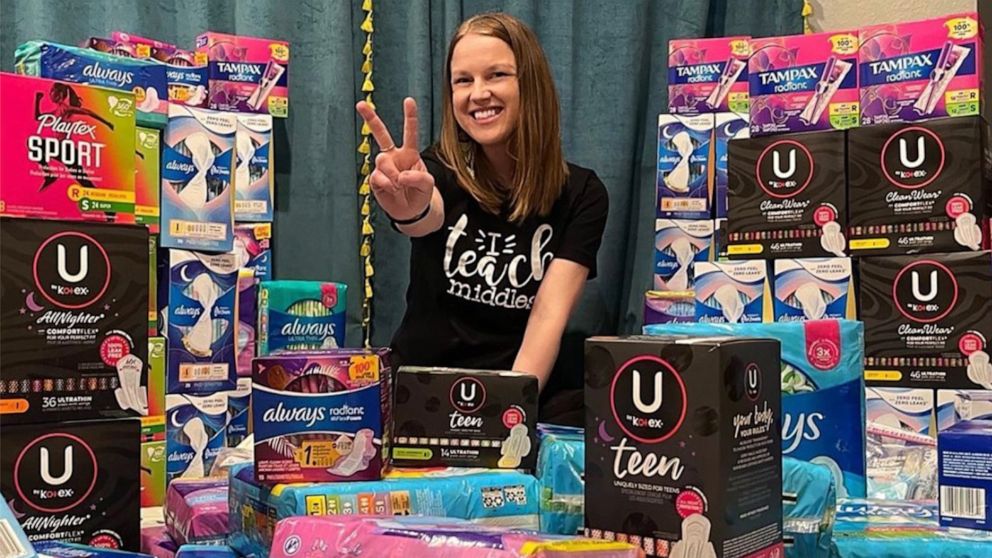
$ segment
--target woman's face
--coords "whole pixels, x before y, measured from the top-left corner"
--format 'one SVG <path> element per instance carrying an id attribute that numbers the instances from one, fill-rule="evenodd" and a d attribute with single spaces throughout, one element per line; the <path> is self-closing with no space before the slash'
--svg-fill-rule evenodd
<path id="1" fill-rule="evenodd" d="M 515 56 L 507 43 L 497 38 L 470 33 L 461 38 L 456 45 L 451 57 L 452 102 L 455 118 L 460 127 L 474 140 L 484 147 L 505 146 L 516 127 L 520 109 L 520 97 Z"/>

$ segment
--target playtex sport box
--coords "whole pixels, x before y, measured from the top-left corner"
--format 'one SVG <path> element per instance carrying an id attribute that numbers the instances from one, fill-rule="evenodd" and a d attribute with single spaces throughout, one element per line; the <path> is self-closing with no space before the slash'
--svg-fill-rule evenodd
<path id="1" fill-rule="evenodd" d="M 258 480 L 266 484 L 374 480 L 380 479 L 388 451 L 390 416 L 390 379 L 392 375 L 388 349 L 369 350 L 342 349 L 323 353 L 283 355 L 256 358 L 253 363 L 252 390 L 252 420 L 254 431 L 254 463 Z"/>
<path id="2" fill-rule="evenodd" d="M 858 78 L 858 32 L 837 31 L 833 32 L 754 39 L 750 43 L 751 54 L 748 63 L 750 131 L 752 136 L 780 133 L 818 130 L 845 129 L 858 126 L 860 120 Z"/>
<path id="3" fill-rule="evenodd" d="M 536 422 L 537 418 L 538 386 L 536 377 L 526 373 L 478 371 L 457 369 L 402 367 L 397 374 L 393 414 L 395 427 L 392 452 L 392 463 L 399 467 L 448 466 L 533 470 L 537 457 Z"/>
<path id="4" fill-rule="evenodd" d="M 0 84 L 5 95 L 0 111 L 5 131 L 0 137 L 0 149 L 4 154 L 4 163 L 0 172 L 0 214 L 66 220 L 132 221 L 135 201 L 135 112 L 133 95 L 102 88 L 0 72 Z"/>
<path id="5" fill-rule="evenodd" d="M 918 256 L 895 256 L 862 258 L 860 265 L 861 318 L 865 325 L 866 379 L 871 386 L 953 389 L 992 389 L 992 367 L 989 356 L 989 342 L 992 338 L 992 257 L 988 251 Z"/>
<path id="6" fill-rule="evenodd" d="M 844 232 L 848 213 L 845 174 L 845 132 L 837 131 L 769 136 L 731 141 L 729 145 L 727 252 L 733 259 L 816 257 L 845 257 L 847 248 Z"/>
<path id="7" fill-rule="evenodd" d="M 267 487 L 256 481 L 252 463 L 239 463 L 229 470 L 230 532 L 228 542 L 239 554 L 267 557 L 273 541 L 273 533 L 278 522 L 289 517 L 332 515 L 425 516 L 463 519 L 475 524 L 501 526 L 533 530 L 538 530 L 538 482 L 533 476 L 514 471 L 492 471 L 473 469 L 438 469 L 394 470 L 387 479 L 375 481 L 304 484 L 285 484 Z"/>
<path id="8" fill-rule="evenodd" d="M 979 116 L 962 118 L 947 118 L 907 124 L 891 124 L 859 128 L 848 133 L 849 224 L 850 250 L 853 255 L 885 255 L 951 251 L 979 250 L 988 243 L 986 228 L 990 213 L 990 166 L 992 159 L 988 151 L 988 129 Z"/>
<path id="9" fill-rule="evenodd" d="M 714 118 L 712 114 L 681 116 L 661 114 L 658 121 L 657 188 L 656 210 L 658 218 L 701 219 L 711 219 L 711 206 L 713 194 L 711 146 L 713 136 Z"/>
<path id="10" fill-rule="evenodd" d="M 108 548 L 136 551 L 139 546 L 139 437 L 140 421 L 136 419 L 70 422 L 45 425 L 5 425 L 3 432 L 3 444 L 0 451 L 0 488 L 6 500 L 32 542 L 58 540 Z"/>
<path id="11" fill-rule="evenodd" d="M 668 112 L 672 114 L 697 114 L 717 112 L 727 112 L 746 113 L 748 109 L 748 60 L 750 49 L 748 36 L 701 39 L 679 39 L 669 41 L 668 56 Z"/>
<path id="12" fill-rule="evenodd" d="M 987 498 L 992 489 L 992 420 L 974 420 L 959 423 L 940 433 L 938 437 L 938 480 L 940 488 L 940 525 L 945 526 L 992 531 L 992 502 Z"/>
<path id="13" fill-rule="evenodd" d="M 976 13 L 960 13 L 927 20 L 867 26 L 860 30 L 860 53 L 861 120 L 863 125 L 913 121 L 946 116 L 988 115 L 985 89 L 989 81 L 989 70 L 985 68 L 986 46 L 983 28 L 988 25 L 988 10 L 982 10 L 982 16 Z"/>
<path id="14" fill-rule="evenodd" d="M 230 252 L 233 246 L 234 206 L 234 158 L 237 124 L 236 115 L 171 104 L 169 111 L 169 121 L 165 131 L 162 157 L 161 220 L 162 232 L 161 241 L 162 248 L 193 249 L 217 252 Z"/>
<path id="15" fill-rule="evenodd" d="M 285 41 L 232 35 L 207 31 L 196 38 L 196 53 L 206 53 L 208 66 L 209 90 L 209 106 L 213 109 L 228 111 L 270 114 L 275 117 L 287 117 L 289 104 L 288 83 L 290 50 L 289 43 Z"/>
<path id="16" fill-rule="evenodd" d="M 147 358 L 148 234 L 144 227 L 2 218 L 0 222 L 0 268 L 4 269 L 0 289 L 0 360 L 3 364 L 3 376 L 0 385 L 0 419 L 1 423 L 44 422 L 89 418 L 134 416 L 147 413 Z"/>
<path id="17" fill-rule="evenodd" d="M 835 479 L 839 496 L 861 497 L 865 496 L 865 392 L 863 374 L 864 340 L 862 323 L 838 319 L 817 321 L 764 324 L 674 324 L 643 328 L 647 334 L 704 337 L 718 335 L 777 339 L 781 344 L 782 448 L 783 455 L 819 464 L 828 468 Z"/>
<path id="18" fill-rule="evenodd" d="M 111 55 L 94 50 L 41 41 L 29 41 L 16 48 L 15 55 L 15 71 L 20 74 L 108 88 L 125 94 L 129 100 L 133 94 L 133 105 L 137 110 L 137 122 L 142 125 L 160 128 L 165 125 L 168 114 L 168 97 L 165 66 L 148 61 Z"/>
<path id="19" fill-rule="evenodd" d="M 773 262 L 774 321 L 800 321 L 826 319 L 857 319 L 857 311 L 851 260 L 847 258 L 813 258 L 809 259 L 778 259 Z"/>
<path id="20" fill-rule="evenodd" d="M 654 288 L 661 291 L 678 291 L 691 290 L 693 285 L 693 261 L 706 261 L 712 259 L 710 249 L 713 238 L 713 220 L 689 221 L 685 220 L 657 219 L 655 229 Z"/>
<path id="21" fill-rule="evenodd" d="M 593 538 L 636 542 L 650 556 L 707 556 L 716 557 L 773 556 L 782 555 L 782 529 L 779 342 L 767 339 L 708 338 L 704 339 L 643 337 L 619 338 L 596 337 L 586 341 L 585 405 L 586 409 L 585 486 L 587 502 L 625 502 L 623 506 L 589 505 L 585 511 L 585 534 Z"/>

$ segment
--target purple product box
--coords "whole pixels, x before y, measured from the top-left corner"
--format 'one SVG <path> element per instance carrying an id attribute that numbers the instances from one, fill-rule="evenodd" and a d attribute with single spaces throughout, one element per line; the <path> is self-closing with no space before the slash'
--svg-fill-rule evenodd
<path id="1" fill-rule="evenodd" d="M 191 480 L 177 479 L 170 483 L 166 499 L 165 509 L 166 531 L 180 545 L 189 543 L 202 544 L 223 544 L 229 531 L 228 522 L 228 481 L 226 477 Z"/>
<path id="2" fill-rule="evenodd" d="M 748 76 L 749 36 L 727 37 L 703 39 L 681 39 L 669 41 L 668 70 L 668 112 L 672 114 L 696 114 L 716 112 L 729 112 L 746 113 L 748 109 Z"/>

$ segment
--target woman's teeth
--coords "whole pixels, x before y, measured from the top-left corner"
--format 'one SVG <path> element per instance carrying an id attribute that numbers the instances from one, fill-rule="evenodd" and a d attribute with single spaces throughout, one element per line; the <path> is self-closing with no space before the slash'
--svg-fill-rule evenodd
<path id="1" fill-rule="evenodd" d="M 487 120 L 493 118 L 498 115 L 502 110 L 498 108 L 491 108 L 493 109 L 480 110 L 472 113 L 474 118 L 478 121 Z"/>

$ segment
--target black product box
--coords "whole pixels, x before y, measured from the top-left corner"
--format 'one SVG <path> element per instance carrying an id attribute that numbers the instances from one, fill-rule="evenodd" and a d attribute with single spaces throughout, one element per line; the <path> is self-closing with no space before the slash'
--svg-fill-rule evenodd
<path id="1" fill-rule="evenodd" d="M 392 442 L 392 465 L 400 467 L 429 467 L 442 466 L 523 469 L 532 470 L 536 463 L 538 448 L 536 425 L 538 406 L 538 383 L 536 377 L 521 373 L 439 368 L 401 367 L 397 373 L 393 413 L 395 429 Z"/>
<path id="2" fill-rule="evenodd" d="M 986 126 L 978 116 L 940 119 L 920 122 L 863 127 L 850 130 L 848 144 L 850 214 L 849 219 L 849 245 L 851 254 L 857 256 L 890 255 L 978 250 L 987 245 L 987 226 L 990 210 L 988 156 L 983 148 Z"/>
<path id="3" fill-rule="evenodd" d="M 843 131 L 787 134 L 729 141 L 728 182 L 728 212 L 727 251 L 731 259 L 763 259 L 817 257 L 842 257 L 846 255 L 845 231 L 847 220 L 845 157 L 845 135 Z"/>
<path id="4" fill-rule="evenodd" d="M 634 541 L 650 556 L 710 556 L 720 558 L 782 555 L 780 388 L 780 342 L 768 339 L 631 337 L 627 338 L 593 338 L 586 341 L 585 404 L 586 408 L 585 501 L 618 504 L 585 506 L 585 534 L 593 538 Z"/>
<path id="5" fill-rule="evenodd" d="M 0 490 L 32 542 L 56 540 L 137 552 L 140 546 L 140 419 L 117 419 L 37 425 L 8 425 L 3 427 L 3 441 L 0 456 Z"/>
<path id="6" fill-rule="evenodd" d="M 989 363 L 989 344 L 992 339 L 992 253 L 985 251 L 913 256 L 882 256 L 861 259 L 859 297 L 865 332 L 865 379 L 868 386 L 952 389 L 992 389 L 992 367 Z"/>
<path id="7" fill-rule="evenodd" d="M 147 228 L 140 226 L 0 218 L 0 268 L 3 274 L 0 291 L 0 422 L 7 424 L 135 416 L 147 411 L 147 396 L 142 397 L 147 384 L 148 321 L 147 317 L 149 253 Z"/>

